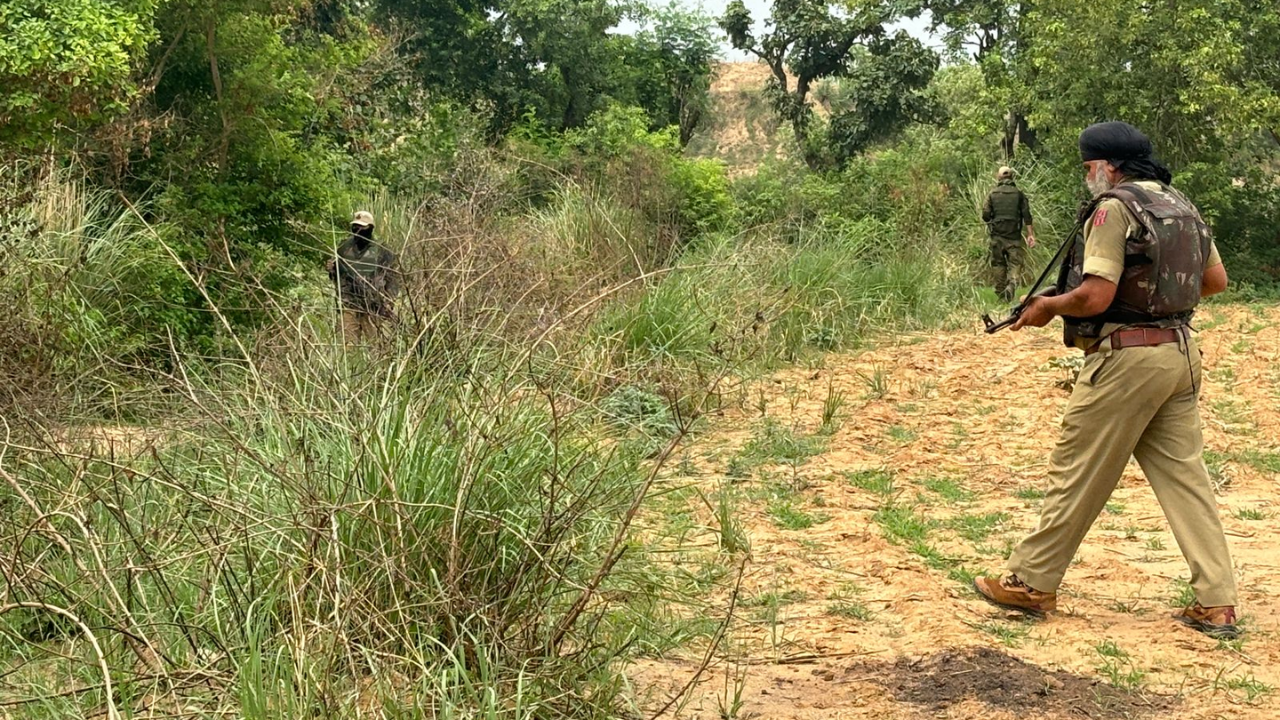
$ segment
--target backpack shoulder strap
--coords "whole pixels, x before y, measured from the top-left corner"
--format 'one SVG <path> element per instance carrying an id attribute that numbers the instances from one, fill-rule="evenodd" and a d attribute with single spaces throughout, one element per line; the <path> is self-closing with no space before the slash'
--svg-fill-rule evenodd
<path id="1" fill-rule="evenodd" d="M 1117 199 L 1129 206 L 1136 206 L 1135 210 L 1140 209 L 1153 202 L 1153 199 L 1149 192 L 1134 183 L 1123 183 L 1113 187 L 1099 196 L 1099 200 L 1110 197 Z"/>

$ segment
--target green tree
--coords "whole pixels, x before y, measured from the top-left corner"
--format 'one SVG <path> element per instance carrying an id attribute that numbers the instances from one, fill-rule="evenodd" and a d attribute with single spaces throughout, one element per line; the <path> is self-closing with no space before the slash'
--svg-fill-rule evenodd
<path id="1" fill-rule="evenodd" d="M 937 66 L 936 56 L 904 32 L 888 35 L 885 25 L 903 16 L 907 8 L 896 3 L 873 0 L 849 2 L 837 8 L 821 0 L 781 0 L 773 5 L 768 31 L 758 37 L 752 32 L 752 17 L 741 0 L 731 2 L 720 22 L 734 48 L 753 54 L 765 62 L 773 73 L 768 93 L 779 116 L 791 124 L 806 164 L 815 169 L 839 166 L 874 140 L 885 137 L 907 123 L 921 103 L 909 98 L 925 87 Z M 836 142 L 828 144 L 829 137 L 816 120 L 809 94 L 818 79 L 854 77 L 854 86 L 865 92 L 829 121 Z"/>
<path id="2" fill-rule="evenodd" d="M 155 90 L 138 98 L 132 113 L 112 128 L 110 143 L 120 145 L 95 167 L 101 177 L 132 197 L 147 197 L 172 231 L 168 242 L 232 323 L 251 325 L 264 318 L 262 293 L 281 291 L 296 281 L 298 265 L 315 263 L 327 242 L 314 228 L 331 226 L 337 215 L 349 212 L 346 194 L 351 184 L 338 181 L 348 163 L 342 142 L 349 130 L 354 95 L 366 89 L 350 82 L 355 70 L 370 54 L 374 45 L 358 20 L 333 14 L 333 4 L 320 16 L 316 4 L 299 0 L 170 0 L 158 10 L 154 20 L 159 36 L 139 73 Z M 208 322 L 196 334 L 210 334 L 217 325 L 211 315 L 200 313 Z M 185 302 L 201 310 L 203 299 L 194 290 Z"/>
<path id="3" fill-rule="evenodd" d="M 922 7 L 931 13 L 931 31 L 939 33 L 950 51 L 956 54 L 969 54 L 978 62 L 997 54 L 1009 54 L 1009 50 L 1017 43 L 1016 34 L 1024 3 L 1017 0 L 923 0 Z"/>
<path id="4" fill-rule="evenodd" d="M 635 88 L 632 103 L 648 111 L 653 129 L 674 125 L 678 127 L 681 145 L 687 144 L 707 109 L 713 62 L 717 51 L 716 40 L 712 35 L 713 20 L 699 11 L 688 11 L 674 3 L 647 16 L 648 24 L 632 38 L 619 37 L 623 47 L 617 64 L 627 76 L 619 80 L 618 86 Z"/>
<path id="5" fill-rule="evenodd" d="M 543 114 L 562 128 L 580 127 L 593 112 L 606 106 L 610 88 L 610 74 L 615 56 L 609 43 L 607 31 L 617 25 L 623 17 L 623 7 L 609 0 L 505 0 L 500 18 L 505 35 L 512 42 L 523 69 L 530 70 L 528 90 L 545 100 Z"/>
<path id="6" fill-rule="evenodd" d="M 1000 144 L 1006 158 L 1011 161 L 1019 144 L 1035 149 L 1036 137 L 1026 118 L 1030 103 L 1027 88 L 1035 86 L 1034 75 L 1029 64 L 1023 61 L 1035 34 L 1027 22 L 1028 8 L 1035 4 L 1029 0 L 923 0 L 922 7 L 931 13 L 931 30 L 940 34 L 952 55 L 970 56 L 981 68 L 986 79 L 986 91 L 999 106 L 1005 120 Z"/>
<path id="7" fill-rule="evenodd" d="M 53 142 L 58 127 L 80 128 L 93 125 L 126 108 L 138 89 L 135 67 L 156 34 L 152 22 L 159 0 L 6 0 L 0 3 L 0 144 L 41 149 Z"/>
<path id="8" fill-rule="evenodd" d="M 580 127 L 593 112 L 605 106 L 612 92 L 618 53 L 608 34 L 630 10 L 624 5 L 606 0 L 454 0 L 380 0 L 380 14 L 400 26 L 409 39 L 400 45 L 413 59 L 425 85 L 488 114 L 494 135 L 502 134 L 531 109 L 540 121 L 557 128 Z"/>
<path id="9" fill-rule="evenodd" d="M 1157 137 L 1162 153 L 1177 165 L 1204 160 L 1227 153 L 1264 129 L 1280 127 L 1280 99 L 1275 72 L 1268 72 L 1268 61 L 1274 68 L 1280 48 L 1280 20 L 1251 0 L 1153 0 L 1141 5 L 1115 0 L 1080 3 L 1069 0 L 1039 0 L 1029 19 L 1036 35 L 1029 56 L 1036 78 L 1035 125 L 1057 132 L 1060 146 L 1074 140 L 1073 133 L 1096 120 L 1123 118 Z"/>
<path id="10" fill-rule="evenodd" d="M 1056 156 L 1073 159 L 1077 132 L 1092 122 L 1111 119 L 1130 121 L 1151 135 L 1159 154 L 1172 166 L 1178 184 L 1190 193 L 1217 231 L 1218 243 L 1235 276 L 1260 282 L 1280 279 L 1280 215 L 1280 190 L 1274 182 L 1275 168 L 1280 165 L 1280 146 L 1274 134 L 1280 125 L 1280 81 L 1275 71 L 1280 62 L 1280 17 L 1251 0 L 1154 0 L 1142 5 L 1110 0 L 1079 3 L 1068 0 L 1038 0 L 1028 20 L 1036 35 L 1029 56 L 1037 85 L 1031 118 Z"/>

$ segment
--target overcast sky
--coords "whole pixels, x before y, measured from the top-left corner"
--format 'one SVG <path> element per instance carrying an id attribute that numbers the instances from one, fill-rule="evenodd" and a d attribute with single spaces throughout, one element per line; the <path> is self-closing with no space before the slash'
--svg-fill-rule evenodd
<path id="1" fill-rule="evenodd" d="M 934 49 L 941 49 L 941 43 L 928 32 L 928 16 L 921 17 L 896 23 L 892 28 L 902 28 Z M 744 0 L 744 4 L 750 12 L 757 30 L 763 29 L 763 23 L 769 16 L 773 4 L 772 0 Z M 677 0 L 680 5 L 691 8 L 700 7 L 713 18 L 719 18 L 731 0 Z M 722 37 L 722 57 L 726 60 L 741 60 L 750 59 L 754 57 L 735 50 L 728 46 Z M 636 28 L 635 23 L 625 22 L 618 29 L 623 32 L 633 32 Z M 669 0 L 649 0 L 650 5 L 665 6 Z"/>

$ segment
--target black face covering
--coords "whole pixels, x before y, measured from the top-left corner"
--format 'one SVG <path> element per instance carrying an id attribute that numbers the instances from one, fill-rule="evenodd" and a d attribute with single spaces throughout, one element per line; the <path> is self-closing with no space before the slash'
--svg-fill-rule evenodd
<path id="1" fill-rule="evenodd" d="M 352 225 L 351 230 L 354 236 L 361 239 L 366 243 L 372 240 L 373 232 L 373 225 L 367 225 L 361 226 L 359 225 Z"/>
<path id="2" fill-rule="evenodd" d="M 1091 125 L 1080 134 L 1079 143 L 1082 161 L 1104 160 L 1113 165 L 1125 177 L 1131 179 L 1154 179 L 1167 184 L 1172 181 L 1172 174 L 1165 165 L 1155 158 L 1152 143 L 1141 131 L 1128 123 L 1112 121 Z"/>

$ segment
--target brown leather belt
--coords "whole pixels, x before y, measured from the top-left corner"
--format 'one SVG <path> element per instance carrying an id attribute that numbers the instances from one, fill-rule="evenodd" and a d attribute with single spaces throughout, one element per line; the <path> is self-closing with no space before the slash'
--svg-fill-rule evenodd
<path id="1" fill-rule="evenodd" d="M 1176 328 L 1130 328 L 1132 329 L 1117 330 L 1109 335 L 1110 347 L 1114 350 L 1131 347 L 1144 347 L 1155 346 L 1179 341 L 1182 333 Z M 1085 350 L 1086 356 L 1096 353 L 1100 348 L 1101 342 Z"/>

